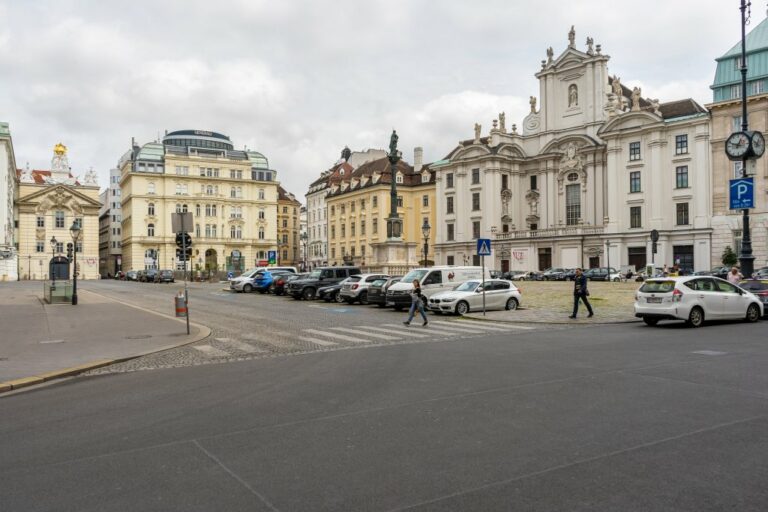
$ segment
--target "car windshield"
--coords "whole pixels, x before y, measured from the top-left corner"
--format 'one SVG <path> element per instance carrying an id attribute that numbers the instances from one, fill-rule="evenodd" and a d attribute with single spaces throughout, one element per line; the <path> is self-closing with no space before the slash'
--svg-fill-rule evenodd
<path id="1" fill-rule="evenodd" d="M 669 293 L 674 289 L 675 283 L 674 281 L 648 281 L 643 284 L 639 291 L 645 293 Z"/>
<path id="2" fill-rule="evenodd" d="M 768 282 L 760 281 L 743 281 L 739 283 L 740 287 L 748 291 L 760 291 L 768 289 Z"/>
<path id="3" fill-rule="evenodd" d="M 315 270 L 313 270 L 307 277 L 311 279 L 318 279 L 321 275 L 321 270 L 317 269 Z"/>
<path id="4" fill-rule="evenodd" d="M 402 282 L 410 283 L 414 280 L 420 280 L 430 271 L 427 269 L 421 269 L 417 270 L 414 270 L 410 272 L 403 277 Z"/>
<path id="5" fill-rule="evenodd" d="M 375 279 L 371 284 L 372 287 L 376 287 L 381 286 L 385 284 L 387 280 L 385 279 Z"/>
<path id="6" fill-rule="evenodd" d="M 470 292 L 471 292 L 475 290 L 480 283 L 477 281 L 468 281 L 464 283 L 463 283 L 456 288 L 455 290 L 465 292 L 463 291 Z"/>

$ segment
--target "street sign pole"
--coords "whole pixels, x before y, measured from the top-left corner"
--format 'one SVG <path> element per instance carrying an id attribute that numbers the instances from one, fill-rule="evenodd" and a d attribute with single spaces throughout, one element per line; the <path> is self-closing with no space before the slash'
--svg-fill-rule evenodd
<path id="1" fill-rule="evenodd" d="M 483 314 L 485 317 L 486 311 L 485 281 L 485 256 L 491 255 L 491 239 L 477 239 L 477 254 L 481 259 L 481 268 L 482 274 L 481 281 L 483 305 Z"/>
<path id="2" fill-rule="evenodd" d="M 190 333 L 189 306 L 189 302 L 187 280 L 187 274 L 186 270 L 187 260 L 188 260 L 186 243 L 187 239 L 187 235 L 184 224 L 184 215 L 181 216 L 182 240 L 182 247 L 184 267 L 183 276 L 184 274 L 184 288 L 186 312 L 186 331 L 188 336 Z"/>
<path id="3" fill-rule="evenodd" d="M 484 280 L 485 272 L 485 256 L 481 256 L 482 272 L 482 285 L 483 307 L 483 316 L 487 315 L 486 314 L 486 307 L 485 284 L 485 278 Z"/>

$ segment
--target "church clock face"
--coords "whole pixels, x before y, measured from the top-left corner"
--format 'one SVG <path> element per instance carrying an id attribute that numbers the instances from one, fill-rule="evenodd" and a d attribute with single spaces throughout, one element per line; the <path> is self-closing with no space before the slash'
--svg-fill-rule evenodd
<path id="1" fill-rule="evenodd" d="M 754 131 L 756 132 L 752 132 L 751 142 L 752 152 L 755 158 L 760 158 L 764 154 L 765 150 L 765 140 L 763 134 L 760 132 Z"/>

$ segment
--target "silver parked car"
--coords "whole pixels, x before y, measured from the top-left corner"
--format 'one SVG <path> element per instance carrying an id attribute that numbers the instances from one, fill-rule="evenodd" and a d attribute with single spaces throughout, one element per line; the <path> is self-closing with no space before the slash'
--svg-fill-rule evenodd
<path id="1" fill-rule="evenodd" d="M 338 295 L 345 301 L 350 304 L 357 302 L 364 305 L 368 304 L 367 295 L 368 297 L 368 289 L 373 282 L 379 279 L 388 278 L 389 276 L 385 274 L 361 274 L 359 281 L 352 283 L 344 283 Z"/>
<path id="2" fill-rule="evenodd" d="M 482 309 L 483 303 L 483 286 L 481 280 L 471 280 L 463 283 L 453 290 L 436 293 L 428 299 L 428 308 L 432 311 L 438 313 L 452 313 L 463 315 L 472 311 L 478 311 Z M 516 310 L 520 304 L 522 297 L 519 289 L 511 281 L 494 279 L 485 281 L 485 300 L 486 310 Z"/>

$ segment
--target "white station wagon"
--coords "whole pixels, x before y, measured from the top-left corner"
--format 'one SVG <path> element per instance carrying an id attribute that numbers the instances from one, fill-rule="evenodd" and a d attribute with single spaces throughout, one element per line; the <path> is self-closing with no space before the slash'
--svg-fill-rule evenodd
<path id="1" fill-rule="evenodd" d="M 474 311 L 482 310 L 483 298 L 483 288 L 481 280 L 468 280 L 452 290 L 440 292 L 428 297 L 428 309 L 437 313 L 454 313 L 461 315 Z M 516 310 L 521 301 L 521 292 L 514 284 L 506 280 L 491 279 L 485 281 L 485 292 L 486 310 Z"/>
<path id="2" fill-rule="evenodd" d="M 757 296 L 722 279 L 710 276 L 688 276 L 682 277 L 655 278 L 645 281 L 636 294 L 636 299 L 634 307 L 636 317 L 641 318 L 647 325 L 654 326 L 662 319 L 683 320 L 693 327 L 699 327 L 707 320 L 732 319 L 743 319 L 749 322 L 756 322 L 763 316 L 763 305 Z"/>

